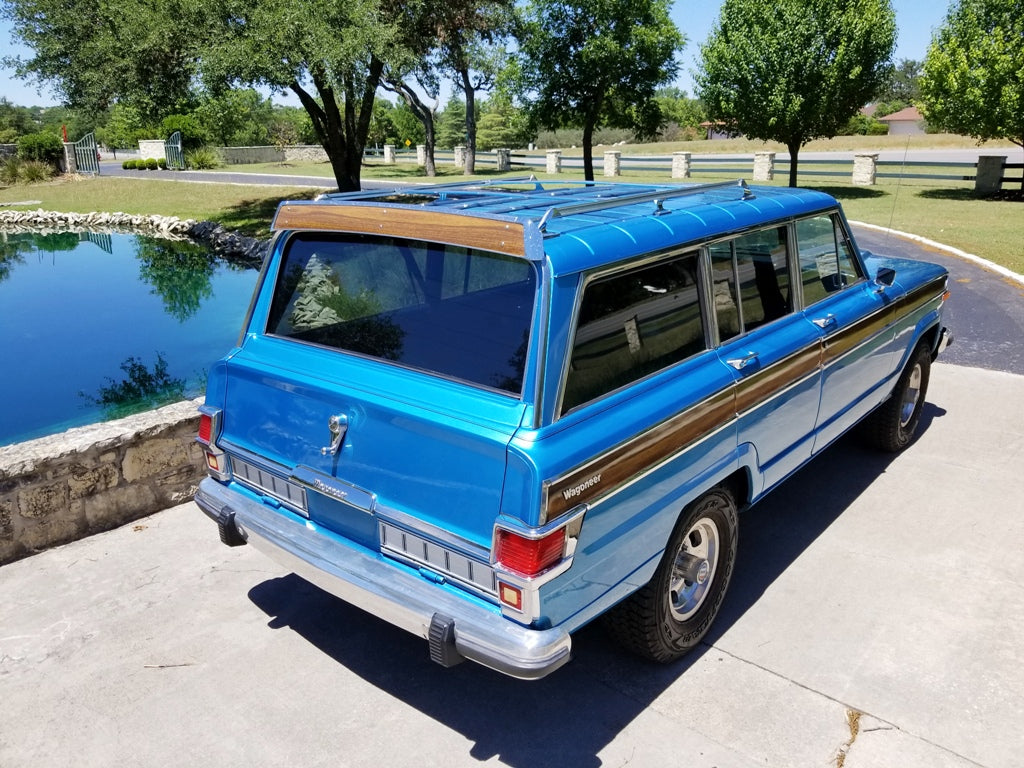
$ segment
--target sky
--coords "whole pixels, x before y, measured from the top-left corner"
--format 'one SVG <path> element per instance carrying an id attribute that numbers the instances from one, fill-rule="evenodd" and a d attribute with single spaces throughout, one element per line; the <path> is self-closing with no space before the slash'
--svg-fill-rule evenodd
<path id="1" fill-rule="evenodd" d="M 898 29 L 898 38 L 894 61 L 905 59 L 923 60 L 933 32 L 941 24 L 948 7 L 943 1 L 893 0 Z M 718 15 L 720 3 L 713 0 L 676 0 L 672 12 L 673 20 L 686 37 L 687 43 L 680 56 L 681 65 L 680 74 L 675 84 L 693 96 L 693 81 L 692 72 L 695 68 L 700 44 L 706 40 Z M 58 104 L 58 100 L 45 84 L 27 83 L 16 78 L 10 69 L 0 68 L 0 97 L 18 106 L 50 106 Z M 31 52 L 12 41 L 10 22 L 0 19 L 0 59 L 7 55 L 26 56 Z M 297 104 L 297 100 L 274 96 L 275 103 Z"/>

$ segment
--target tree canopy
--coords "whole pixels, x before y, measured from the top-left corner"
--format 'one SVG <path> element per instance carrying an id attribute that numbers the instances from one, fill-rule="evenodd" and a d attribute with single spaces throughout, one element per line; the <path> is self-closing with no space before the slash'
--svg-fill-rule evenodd
<path id="1" fill-rule="evenodd" d="M 701 47 L 701 69 L 696 78 L 697 90 L 712 120 L 720 120 L 750 138 L 783 142 L 791 154 L 789 185 L 796 186 L 799 149 L 810 140 L 836 136 L 859 109 L 871 101 L 888 80 L 896 37 L 895 15 L 888 0 L 776 0 L 768 4 L 760 0 L 724 0 L 719 18 L 708 41 Z"/>
<path id="2" fill-rule="evenodd" d="M 929 47 L 921 80 L 921 110 L 930 125 L 952 132 L 974 137 L 981 141 L 1003 137 L 1024 148 L 1024 3 L 1020 0 L 959 0 L 951 8 Z"/>
<path id="3" fill-rule="evenodd" d="M 519 48 L 514 85 L 538 125 L 552 129 L 573 125 L 582 126 L 584 171 L 586 180 L 593 180 L 593 131 L 600 126 L 632 128 L 639 137 L 654 137 L 663 119 L 655 95 L 658 87 L 669 82 L 679 69 L 674 55 L 685 45 L 685 38 L 669 18 L 670 0 L 529 0 L 518 36 Z"/>

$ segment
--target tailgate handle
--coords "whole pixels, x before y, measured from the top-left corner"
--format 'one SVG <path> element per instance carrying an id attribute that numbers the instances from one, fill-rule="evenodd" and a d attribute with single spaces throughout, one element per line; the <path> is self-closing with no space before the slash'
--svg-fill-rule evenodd
<path id="1" fill-rule="evenodd" d="M 348 426 L 348 418 L 346 414 L 342 413 L 331 416 L 328 421 L 328 426 L 331 436 L 331 442 L 329 446 L 321 448 L 321 454 L 334 456 L 338 453 L 342 446 Z"/>

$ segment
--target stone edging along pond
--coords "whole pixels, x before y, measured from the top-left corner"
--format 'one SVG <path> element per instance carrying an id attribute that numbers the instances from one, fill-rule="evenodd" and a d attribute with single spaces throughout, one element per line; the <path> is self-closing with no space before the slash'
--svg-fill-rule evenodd
<path id="1" fill-rule="evenodd" d="M 200 398 L 109 422 L 103 422 L 30 441 L 0 447 L 0 565 L 51 547 L 119 526 L 189 500 L 205 473 L 202 452 L 194 440 L 198 427 Z M 58 212 L 0 210 L 0 233 L 88 231 L 124 231 L 143 235 L 196 240 L 226 259 L 262 260 L 269 242 L 226 231 L 214 222 L 198 222 L 171 217 L 108 213 L 75 214 Z"/>

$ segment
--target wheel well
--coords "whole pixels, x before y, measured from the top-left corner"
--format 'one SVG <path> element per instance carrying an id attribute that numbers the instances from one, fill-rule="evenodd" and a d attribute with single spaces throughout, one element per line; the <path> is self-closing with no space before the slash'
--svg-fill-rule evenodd
<path id="1" fill-rule="evenodd" d="M 751 488 L 751 484 L 748 470 L 744 468 L 739 468 L 721 482 L 719 486 L 729 492 L 736 504 L 738 510 L 742 511 L 750 504 Z"/>

